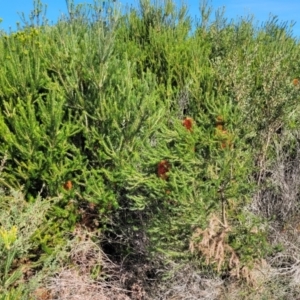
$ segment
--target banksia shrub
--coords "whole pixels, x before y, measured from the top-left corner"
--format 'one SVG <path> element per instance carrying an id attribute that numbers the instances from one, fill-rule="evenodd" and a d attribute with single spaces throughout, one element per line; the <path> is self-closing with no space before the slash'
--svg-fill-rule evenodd
<path id="1" fill-rule="evenodd" d="M 281 28 L 271 22 L 256 30 L 248 20 L 228 24 L 221 15 L 209 25 L 209 12 L 202 11 L 204 19 L 195 26 L 186 14 L 186 7 L 177 8 L 171 0 L 162 3 L 140 0 L 140 5 L 119 18 L 113 3 L 108 1 L 90 11 L 91 6 L 70 6 L 70 18 L 64 17 L 54 26 L 43 25 L 36 28 L 26 27 L 15 34 L 0 36 L 0 58 L 3 63 L 0 68 L 0 156 L 7 156 L 1 179 L 8 189 L 22 187 L 27 204 L 35 203 L 40 196 L 46 199 L 59 198 L 57 202 L 50 204 L 45 223 L 37 228 L 31 238 L 40 257 L 42 252 L 51 255 L 58 244 L 63 243 L 67 232 L 72 232 L 79 224 L 91 230 L 100 230 L 106 237 L 103 247 L 120 261 L 151 262 L 161 264 L 167 260 L 185 261 L 202 258 L 201 267 L 211 267 L 217 274 L 243 276 L 254 261 L 266 255 L 268 248 L 263 221 L 249 212 L 254 192 L 268 183 L 269 167 L 277 154 L 273 144 L 277 142 L 288 127 L 298 128 L 299 110 L 299 81 L 295 79 L 300 58 L 298 46 Z M 0 231 L 4 237 L 14 233 L 11 226 Z"/>

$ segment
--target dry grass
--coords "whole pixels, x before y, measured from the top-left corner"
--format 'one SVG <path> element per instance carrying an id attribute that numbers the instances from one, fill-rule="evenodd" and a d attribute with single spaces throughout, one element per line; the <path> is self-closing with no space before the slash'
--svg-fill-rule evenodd
<path id="1" fill-rule="evenodd" d="M 167 272 L 168 276 L 165 280 L 161 280 L 155 287 L 149 299 L 172 300 L 200 300 L 198 299 L 207 300 L 219 300 L 224 282 L 221 278 L 205 272 L 192 263 L 178 264 L 173 262 L 168 265 Z"/>
<path id="2" fill-rule="evenodd" d="M 300 213 L 299 206 L 299 195 L 300 183 L 299 179 L 300 175 L 300 131 L 292 134 L 288 132 L 281 135 L 280 140 L 273 145 L 275 157 L 276 157 L 275 161 L 271 163 L 267 161 L 263 163 L 264 167 L 260 170 L 262 181 L 261 188 L 254 198 L 250 209 L 257 214 L 262 215 L 268 218 L 273 218 L 277 223 L 276 225 L 284 226 L 293 217 Z M 290 144 L 294 144 L 292 149 Z"/>
<path id="3" fill-rule="evenodd" d="M 297 298 L 300 292 L 300 240 L 299 236 L 300 228 L 300 203 L 299 199 L 300 183 L 300 130 L 293 132 L 283 132 L 278 140 L 273 146 L 276 159 L 273 163 L 265 162 L 264 164 L 265 168 L 261 172 L 263 181 L 260 190 L 255 196 L 250 208 L 254 213 L 271 219 L 269 226 L 269 242 L 274 245 L 281 245 L 282 250 L 267 258 L 269 268 L 263 290 L 268 297 L 264 299 L 290 299 Z"/>
<path id="4" fill-rule="evenodd" d="M 133 299 L 127 295 L 131 292 L 122 287 L 120 268 L 111 261 L 103 252 L 98 244 L 92 240 L 98 239 L 95 235 L 83 229 L 78 227 L 74 233 L 75 238 L 69 243 L 68 262 L 63 264 L 57 274 L 46 279 L 44 288 L 37 289 L 34 294 L 37 300 L 41 300 L 41 296 L 37 296 L 37 292 L 44 293 L 45 297 L 44 300 L 74 300 L 78 299 L 93 300 L 109 300 L 113 299 L 118 300 L 128 300 Z"/>
<path id="5" fill-rule="evenodd" d="M 105 300 L 117 299 L 120 300 L 129 300 L 130 298 L 126 295 L 126 291 L 125 291 L 105 282 L 105 280 L 97 281 L 90 278 L 89 274 L 79 274 L 78 270 L 68 268 L 70 269 L 61 270 L 59 274 L 51 279 L 47 288 L 51 291 L 52 299 L 69 300 L 83 300 L 81 299 L 89 300 L 96 300 L 94 299 Z"/>

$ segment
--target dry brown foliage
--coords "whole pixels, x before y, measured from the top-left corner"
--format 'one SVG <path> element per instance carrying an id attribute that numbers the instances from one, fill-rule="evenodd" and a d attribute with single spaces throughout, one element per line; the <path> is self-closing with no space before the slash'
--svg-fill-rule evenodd
<path id="1" fill-rule="evenodd" d="M 70 269 L 61 270 L 57 276 L 52 278 L 49 284 L 49 287 L 52 292 L 52 300 L 56 299 L 65 300 L 79 300 L 83 299 L 88 300 L 92 300 L 96 299 L 101 300 L 109 300 L 113 299 L 120 300 L 130 300 L 130 298 L 126 295 L 126 291 L 122 289 L 105 282 L 104 280 L 98 281 L 90 279 L 92 278 L 87 274 L 81 274 L 74 268 Z"/>
<path id="2" fill-rule="evenodd" d="M 126 300 L 135 299 L 128 296 L 128 294 L 133 295 L 137 291 L 129 291 L 123 288 L 120 276 L 120 267 L 114 264 L 101 249 L 99 245 L 93 241 L 94 234 L 87 231 L 82 228 L 78 227 L 74 233 L 75 237 L 70 244 L 70 250 L 68 254 L 68 264 L 62 266 L 59 272 L 54 276 L 52 276 L 46 280 L 46 288 L 42 290 L 47 292 L 52 297 L 44 299 L 51 300 L 74 300 L 78 299 L 93 300 L 109 300 L 113 299 L 118 300 Z M 96 267 L 97 272 L 91 276 Z M 135 298 L 139 300 L 143 298 Z"/>
<path id="3" fill-rule="evenodd" d="M 241 278 L 246 280 L 250 284 L 253 280 L 250 270 L 246 266 L 242 266 L 238 256 L 234 250 L 227 242 L 227 237 L 231 229 L 226 220 L 222 223 L 220 219 L 215 215 L 212 215 L 210 218 L 208 227 L 206 229 L 196 228 L 193 232 L 189 247 L 191 253 L 200 254 L 205 257 L 205 263 L 208 265 L 215 265 L 219 274 L 224 266 L 228 267 L 230 271 L 230 276 L 239 279 Z"/>

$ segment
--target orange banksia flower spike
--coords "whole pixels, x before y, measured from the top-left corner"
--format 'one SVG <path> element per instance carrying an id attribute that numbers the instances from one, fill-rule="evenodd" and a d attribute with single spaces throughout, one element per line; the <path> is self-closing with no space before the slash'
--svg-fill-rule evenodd
<path id="1" fill-rule="evenodd" d="M 69 180 L 65 182 L 63 186 L 64 189 L 69 191 L 70 190 L 72 189 L 73 185 L 71 181 Z"/>
<path id="2" fill-rule="evenodd" d="M 162 180 L 166 180 L 168 177 L 167 171 L 168 173 L 170 169 L 170 165 L 168 161 L 167 160 L 163 160 L 159 162 L 157 168 L 157 173 L 158 177 L 164 179 Z"/>
<path id="3" fill-rule="evenodd" d="M 299 79 L 295 78 L 295 80 L 294 78 L 292 82 L 294 86 L 299 86 L 300 82 Z"/>
<path id="4" fill-rule="evenodd" d="M 193 119 L 189 117 L 187 117 L 182 121 L 182 124 L 188 131 L 192 131 L 193 121 Z"/>

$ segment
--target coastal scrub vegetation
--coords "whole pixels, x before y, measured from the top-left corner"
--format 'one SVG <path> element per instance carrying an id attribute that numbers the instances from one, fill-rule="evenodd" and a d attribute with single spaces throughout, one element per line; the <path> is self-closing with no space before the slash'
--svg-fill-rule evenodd
<path id="1" fill-rule="evenodd" d="M 300 160 L 300 45 L 288 25 L 273 17 L 259 27 L 251 17 L 228 21 L 221 10 L 214 13 L 205 0 L 200 3 L 200 19 L 192 20 L 186 5 L 178 6 L 171 0 L 160 1 L 140 0 L 137 6 L 122 10 L 117 1 L 96 1 L 92 4 L 78 4 L 67 1 L 68 15 L 63 16 L 54 24 L 49 24 L 42 2 L 35 0 L 30 17 L 22 16 L 22 23 L 15 32 L 0 33 L 0 205 L 0 299 L 153 299 L 291 299 L 300 293 L 300 254 L 299 250 L 300 212 L 299 190 Z"/>

